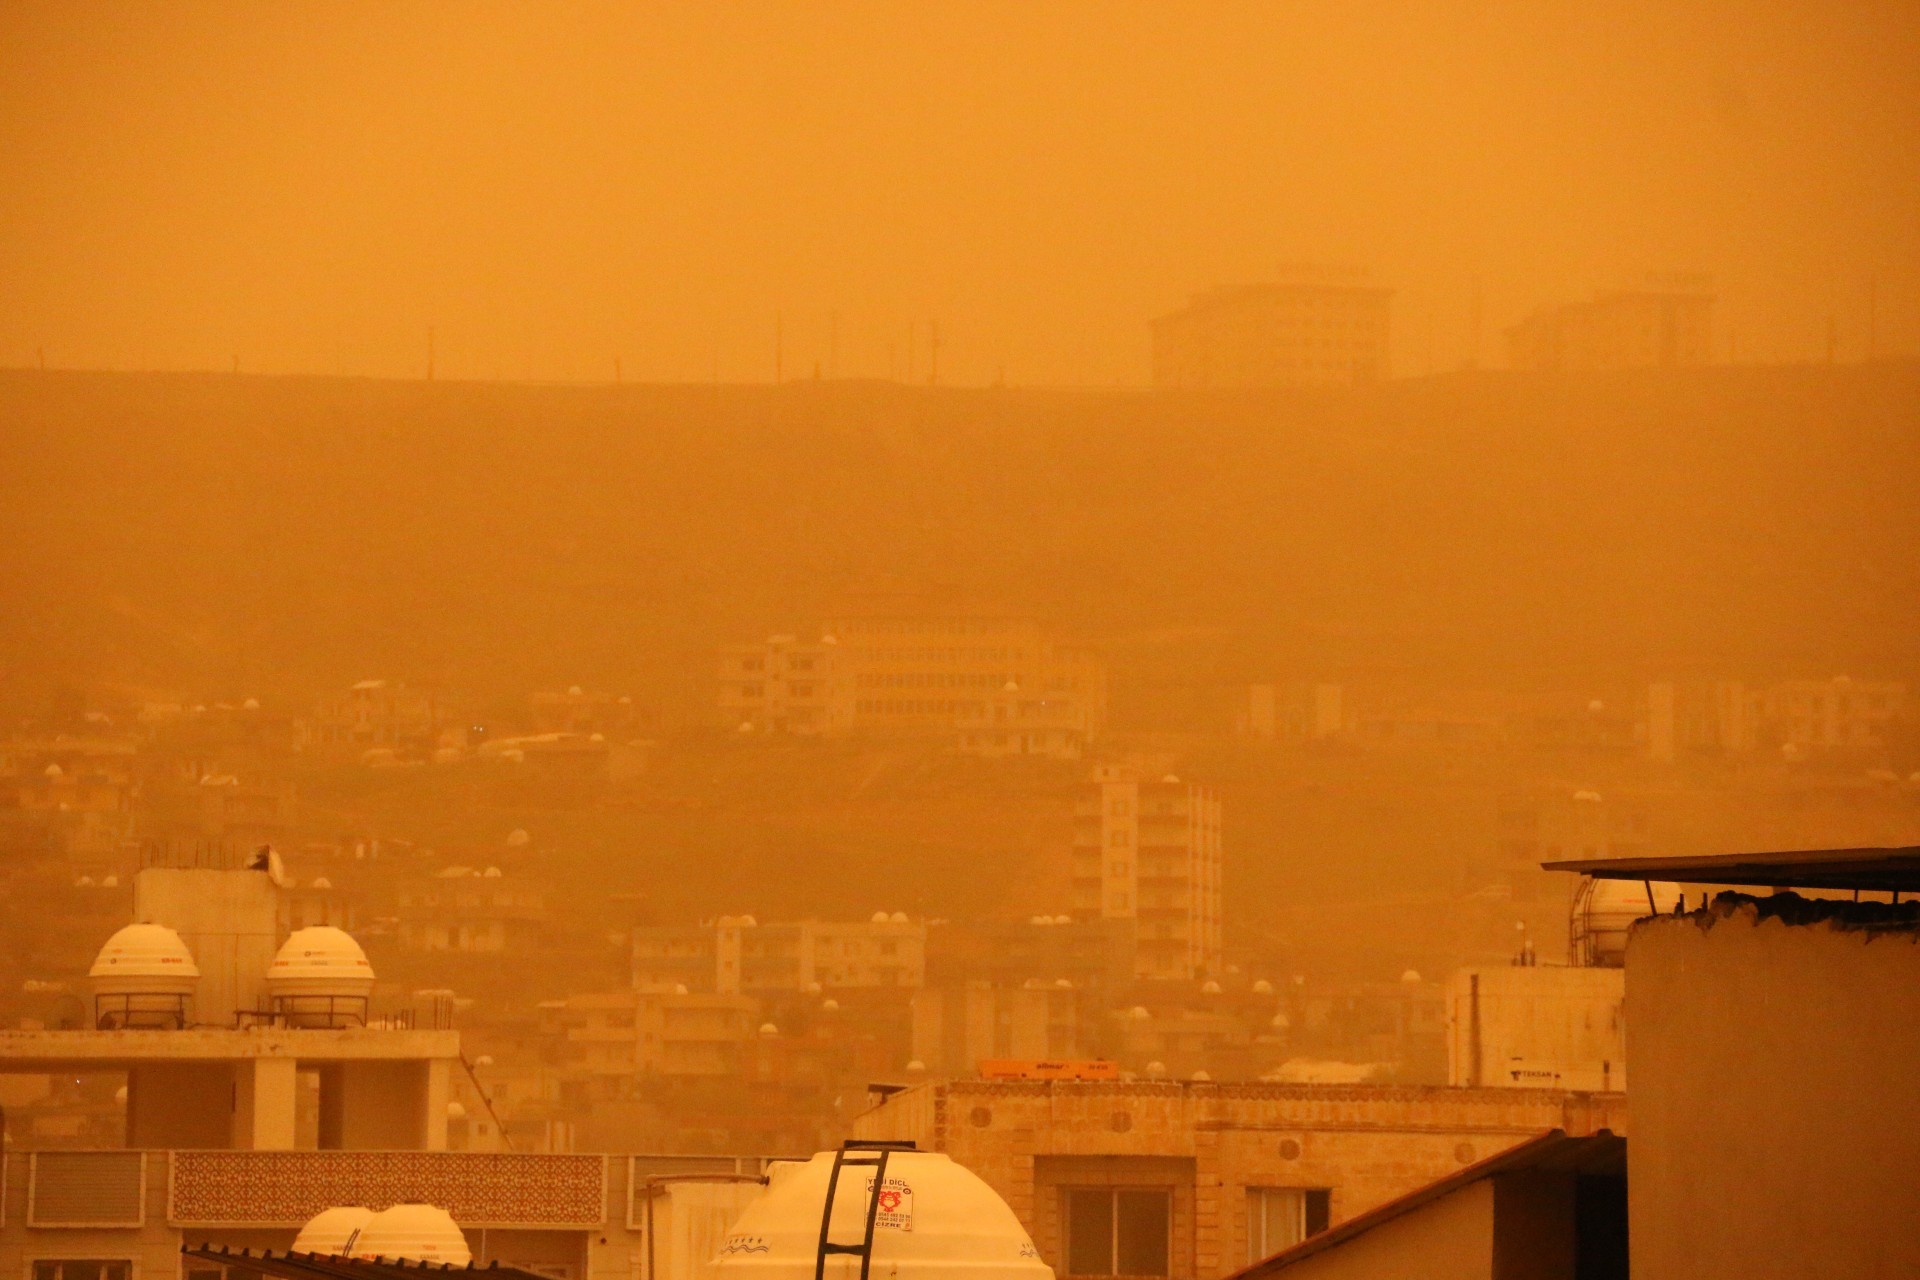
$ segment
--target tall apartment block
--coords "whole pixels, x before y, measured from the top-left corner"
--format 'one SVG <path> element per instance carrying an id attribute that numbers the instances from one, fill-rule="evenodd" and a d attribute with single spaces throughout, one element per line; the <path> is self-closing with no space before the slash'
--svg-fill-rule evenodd
<path id="1" fill-rule="evenodd" d="M 1072 900 L 1076 916 L 1133 922 L 1136 978 L 1192 980 L 1218 970 L 1222 959 L 1222 808 L 1214 791 L 1168 776 L 1154 782 L 1123 766 L 1100 767 L 1076 803 L 1072 872 Z"/>
<path id="2" fill-rule="evenodd" d="M 1303 280 L 1291 282 L 1226 286 L 1195 295 L 1187 306 L 1151 322 L 1154 385 L 1163 387 L 1234 388 L 1294 385 L 1351 385 L 1377 381 L 1387 376 L 1390 290 L 1358 284 Z"/>

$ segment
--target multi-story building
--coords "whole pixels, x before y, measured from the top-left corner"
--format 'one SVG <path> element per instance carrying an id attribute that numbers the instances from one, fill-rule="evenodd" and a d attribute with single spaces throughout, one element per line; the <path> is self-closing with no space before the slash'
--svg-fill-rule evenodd
<path id="1" fill-rule="evenodd" d="M 899 913 L 878 913 L 868 922 L 806 922 L 758 924 L 752 916 L 722 916 L 711 925 L 641 927 L 632 933 L 632 978 L 634 990 L 707 992 L 725 994 L 876 988 L 915 989 L 925 983 L 926 926 Z"/>
<path id="2" fill-rule="evenodd" d="M 550 918 L 544 893 L 536 887 L 505 875 L 498 866 L 481 869 L 455 866 L 432 876 L 409 881 L 399 890 L 397 931 L 401 944 L 411 950 L 487 954 L 514 953 L 523 955 L 538 948 L 547 938 Z"/>
<path id="3" fill-rule="evenodd" d="M 912 1004 L 912 1058 L 936 1076 L 972 1075 L 985 1059 L 1071 1059 L 1084 1054 L 1080 1023 L 1080 996 L 1070 984 L 1034 982 L 1012 987 L 979 983 L 957 984 L 915 992 Z"/>
<path id="4" fill-rule="evenodd" d="M 1655 287 L 1602 292 L 1590 300 L 1541 309 L 1507 331 L 1510 365 L 1516 369 L 1578 371 L 1702 365 L 1710 362 L 1713 296 L 1701 287 Z"/>
<path id="5" fill-rule="evenodd" d="M 1255 684 L 1248 687 L 1247 707 L 1239 726 L 1243 734 L 1259 740 L 1298 743 L 1324 741 L 1341 735 L 1347 728 L 1342 686 L 1336 683 L 1314 682 L 1283 684 Z"/>
<path id="6" fill-rule="evenodd" d="M 821 735 L 849 733 L 951 735 L 962 750 L 983 755 L 1038 754 L 1073 758 L 1104 729 L 1107 698 L 1105 666 L 1089 652 L 1061 641 L 1032 622 L 986 611 L 950 610 L 920 598 L 889 598 L 853 607 L 828 620 L 820 640 L 805 642 L 780 634 L 759 645 L 731 646 L 721 651 L 718 705 L 725 725 L 745 731 Z"/>
<path id="7" fill-rule="evenodd" d="M 893 1094 L 854 1123 L 858 1138 L 915 1141 L 921 1149 L 944 1152 L 982 1177 L 1017 1213 L 1044 1260 L 1062 1277 L 1160 1276 L 1175 1280 L 1211 1280 L 1317 1232 L 1553 1129 L 1586 1134 L 1603 1127 L 1625 1132 L 1622 1095 L 1537 1090 L 1351 1085 L 956 1080 L 928 1083 Z"/>
<path id="8" fill-rule="evenodd" d="M 718 703 L 724 722 L 743 731 L 825 737 L 849 731 L 855 725 L 851 678 L 836 640 L 830 635 L 813 642 L 803 642 L 790 635 L 774 635 L 763 644 L 729 646 L 721 650 Z"/>
<path id="9" fill-rule="evenodd" d="M 1152 321 L 1153 381 L 1159 387 L 1234 388 L 1292 385 L 1353 385 L 1387 377 L 1390 290 L 1348 282 L 1300 279 L 1283 282 L 1220 287 L 1194 296 L 1186 307 Z"/>
<path id="10" fill-rule="evenodd" d="M 341 695 L 322 699 L 311 718 L 302 728 L 305 748 L 322 753 L 349 756 L 377 750 L 424 758 L 434 749 L 447 714 L 432 692 L 397 681 L 370 679 L 357 683 Z"/>
<path id="11" fill-rule="evenodd" d="M 1215 792 L 1168 775 L 1157 781 L 1145 780 L 1136 769 L 1103 765 L 1076 801 L 1072 872 L 1072 902 L 1076 915 L 1133 922 L 1136 977 L 1191 980 L 1220 969 L 1222 941 L 1222 809 Z"/>
<path id="12" fill-rule="evenodd" d="M 563 692 L 555 690 L 536 691 L 529 696 L 529 716 L 533 734 L 588 734 L 599 733 L 608 736 L 631 732 L 636 726 L 635 706 L 631 697 L 586 690 L 576 684 Z"/>
<path id="13" fill-rule="evenodd" d="M 1824 680 L 1802 679 L 1756 687 L 1733 681 L 1650 684 L 1647 691 L 1645 740 L 1648 754 L 1656 760 L 1670 760 L 1680 753 L 1730 754 L 1763 749 L 1793 752 L 1868 751 L 1885 749 L 1911 708 L 1907 686 L 1902 682 L 1857 680 L 1844 676 Z"/>

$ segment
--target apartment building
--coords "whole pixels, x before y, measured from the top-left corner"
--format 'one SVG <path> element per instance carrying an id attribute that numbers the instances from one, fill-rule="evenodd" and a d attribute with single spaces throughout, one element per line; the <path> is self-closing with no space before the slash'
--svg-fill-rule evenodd
<path id="1" fill-rule="evenodd" d="M 1222 940 L 1222 809 L 1215 792 L 1168 775 L 1153 781 L 1128 766 L 1102 766 L 1076 799 L 1072 862 L 1072 903 L 1075 916 L 1132 922 L 1136 978 L 1192 980 L 1220 969 Z"/>
<path id="2" fill-rule="evenodd" d="M 1152 321 L 1153 383 L 1158 387 L 1239 388 L 1296 385 L 1329 386 L 1361 384 L 1385 379 L 1389 368 L 1390 290 L 1337 280 L 1305 278 L 1275 283 L 1225 286 L 1195 295 L 1185 307 Z"/>
<path id="3" fill-rule="evenodd" d="M 829 617 L 818 641 L 777 634 L 760 645 L 729 646 L 720 652 L 718 707 L 723 725 L 741 732 L 827 736 L 847 734 L 948 736 L 962 751 L 991 756 L 1023 754 L 1075 758 L 1104 730 L 1107 702 L 1106 668 L 1092 653 L 1059 639 L 1030 621 L 983 611 L 950 611 L 916 598 L 898 601 L 888 598 Z"/>
<path id="4" fill-rule="evenodd" d="M 1649 287 L 1601 292 L 1590 300 L 1543 308 L 1507 331 L 1510 366 L 1521 370 L 1592 371 L 1703 365 L 1711 362 L 1713 296 L 1698 283 L 1693 287 Z"/>

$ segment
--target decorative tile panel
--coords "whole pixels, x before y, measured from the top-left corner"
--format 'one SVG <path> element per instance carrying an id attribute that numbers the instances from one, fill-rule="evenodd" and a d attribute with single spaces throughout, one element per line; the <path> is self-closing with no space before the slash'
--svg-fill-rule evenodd
<path id="1" fill-rule="evenodd" d="M 605 1221 L 605 1158 L 597 1155 L 446 1152 L 278 1151 L 175 1151 L 169 1193 L 169 1220 L 176 1225 L 298 1226 L 328 1206 L 361 1205 L 377 1210 L 402 1202 L 427 1202 L 444 1208 L 463 1226 L 587 1227 Z"/>

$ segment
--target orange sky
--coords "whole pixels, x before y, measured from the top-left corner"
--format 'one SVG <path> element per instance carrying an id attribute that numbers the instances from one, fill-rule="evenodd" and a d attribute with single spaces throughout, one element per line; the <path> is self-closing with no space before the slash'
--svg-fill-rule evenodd
<path id="1" fill-rule="evenodd" d="M 1396 290 L 1396 372 L 1456 367 L 1469 356 L 1472 281 L 1482 282 L 1482 361 L 1499 363 L 1500 329 L 1530 307 L 1663 269 L 1713 272 L 1742 358 L 1821 357 L 1831 311 L 1841 359 L 1865 354 L 1868 281 L 1874 280 L 1880 352 L 1920 352 L 1920 5 L 1787 0 L 1534 3 L 997 4 L 102 5 L 13 3 L 0 10 L 0 365 L 161 368 L 418 375 L 433 326 L 441 377 L 611 379 L 618 358 L 628 379 L 768 379 L 781 314 L 787 375 L 904 373 L 913 323 L 917 375 L 926 376 L 925 320 L 940 320 L 942 381 L 1105 384 L 1146 380 L 1146 320 L 1206 285 L 1268 276 L 1284 261 L 1358 262 Z"/>

